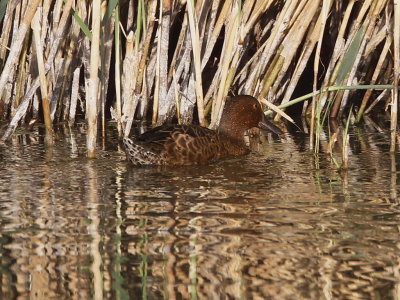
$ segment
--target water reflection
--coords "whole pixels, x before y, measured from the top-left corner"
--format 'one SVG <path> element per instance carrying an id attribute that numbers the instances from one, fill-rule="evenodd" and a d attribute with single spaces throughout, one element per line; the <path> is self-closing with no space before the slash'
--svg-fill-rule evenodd
<path id="1" fill-rule="evenodd" d="M 367 128 L 352 130 L 350 166 L 347 171 L 338 172 L 325 152 L 318 156 L 308 152 L 308 137 L 299 133 L 289 133 L 284 141 L 262 136 L 263 144 L 250 137 L 251 146 L 259 151 L 245 157 L 237 158 L 207 166 L 160 168 L 132 168 L 127 165 L 114 139 L 110 139 L 96 161 L 84 158 L 84 131 L 65 128 L 57 134 L 55 146 L 46 148 L 41 134 L 20 135 L 5 146 L 0 146 L 0 169 L 1 279 L 0 298 L 9 299 L 16 298 L 49 299 L 58 297 L 72 299 L 227 299 L 369 299 L 399 299 L 399 220 L 397 172 L 398 155 L 390 155 L 387 151 L 389 137 L 383 132 L 372 132 Z M 333 155 L 340 156 L 340 145 L 335 145 Z M 329 143 L 322 140 L 321 150 Z"/>

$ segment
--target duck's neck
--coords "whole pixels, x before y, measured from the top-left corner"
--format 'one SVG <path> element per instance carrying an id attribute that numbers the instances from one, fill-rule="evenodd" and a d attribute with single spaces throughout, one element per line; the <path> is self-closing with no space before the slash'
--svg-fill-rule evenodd
<path id="1" fill-rule="evenodd" d="M 233 140 L 234 140 L 238 143 L 244 143 L 244 138 L 245 130 L 236 124 L 234 120 L 232 120 L 222 119 L 220 125 L 218 129 L 219 134 L 228 137 Z"/>

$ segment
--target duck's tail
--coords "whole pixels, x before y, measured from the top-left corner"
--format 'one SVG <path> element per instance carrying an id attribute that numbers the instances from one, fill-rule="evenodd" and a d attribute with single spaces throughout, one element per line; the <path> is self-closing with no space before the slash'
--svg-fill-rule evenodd
<path id="1" fill-rule="evenodd" d="M 159 155 L 146 148 L 132 140 L 132 139 L 125 137 L 124 139 L 123 137 L 123 142 L 127 159 L 134 165 L 140 166 L 141 165 L 152 165 L 156 164 L 159 160 Z"/>

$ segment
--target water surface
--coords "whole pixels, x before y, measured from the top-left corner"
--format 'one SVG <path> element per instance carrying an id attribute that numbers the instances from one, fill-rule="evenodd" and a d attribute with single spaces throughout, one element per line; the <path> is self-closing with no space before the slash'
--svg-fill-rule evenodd
<path id="1" fill-rule="evenodd" d="M 128 166 L 113 134 L 103 143 L 96 159 L 90 160 L 85 157 L 85 135 L 81 128 L 60 128 L 57 133 L 56 144 L 52 147 L 46 146 L 40 130 L 18 135 L 4 145 L 0 145 L 0 205 L 1 281 L 0 298 L 5 299 L 206 299 L 400 299 L 400 262 L 398 186 L 398 154 L 388 154 L 389 133 L 365 128 L 353 129 L 350 139 L 350 165 L 348 170 L 339 172 L 325 150 L 328 142 L 321 140 L 321 154 L 316 156 L 308 150 L 308 135 L 298 132 L 287 133 L 284 139 L 265 137 L 251 141 L 254 152 L 247 156 L 236 158 L 206 166 L 133 168 Z M 340 144 L 337 144 L 334 155 L 340 162 Z"/>

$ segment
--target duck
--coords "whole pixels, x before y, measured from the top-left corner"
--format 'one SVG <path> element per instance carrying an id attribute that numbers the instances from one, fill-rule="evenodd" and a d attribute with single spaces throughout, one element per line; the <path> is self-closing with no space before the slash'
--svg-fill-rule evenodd
<path id="1" fill-rule="evenodd" d="M 153 128 L 142 134 L 133 138 L 125 137 L 123 142 L 127 159 L 133 166 L 169 165 L 173 166 L 186 165 L 198 165 L 211 163 L 225 158 L 242 155 L 246 154 L 250 152 L 244 141 L 244 137 L 246 130 L 256 127 L 279 135 L 283 133 L 279 128 L 267 120 L 260 104 L 258 100 L 252 96 L 246 95 L 239 95 L 227 99 L 222 113 L 218 129 L 214 130 L 197 125 L 187 125 L 169 124 L 163 125 Z"/>

